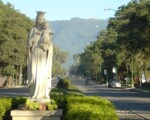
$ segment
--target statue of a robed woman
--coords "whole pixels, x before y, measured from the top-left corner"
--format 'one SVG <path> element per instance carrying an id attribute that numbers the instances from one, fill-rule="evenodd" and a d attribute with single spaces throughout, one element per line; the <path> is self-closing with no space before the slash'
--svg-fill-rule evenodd
<path id="1" fill-rule="evenodd" d="M 48 22 L 46 22 L 44 17 L 45 15 L 45 13 L 40 11 L 37 13 L 35 25 L 31 28 L 28 39 L 28 62 L 27 60 L 28 66 L 28 75 L 30 94 L 30 98 L 33 99 L 39 100 L 44 99 L 49 99 L 49 93 L 51 89 L 52 70 L 52 62 L 53 52 L 52 37 L 52 33 L 50 29 L 49 28 Z"/>

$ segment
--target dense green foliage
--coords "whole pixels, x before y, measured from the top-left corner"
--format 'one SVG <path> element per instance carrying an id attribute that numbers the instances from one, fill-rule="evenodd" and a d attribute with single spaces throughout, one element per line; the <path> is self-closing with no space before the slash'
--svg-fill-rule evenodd
<path id="1" fill-rule="evenodd" d="M 117 49 L 118 54 L 117 55 L 118 59 L 120 62 L 120 67 L 124 67 L 125 66 L 126 73 L 128 73 L 132 71 L 132 61 L 134 61 L 133 65 L 134 67 L 134 75 L 136 75 L 140 78 L 143 70 L 146 75 L 147 79 L 149 77 L 148 75 L 148 71 L 147 71 L 150 66 L 149 67 L 150 54 L 149 49 L 150 51 L 150 33 L 149 35 L 150 29 L 150 1 L 142 0 L 139 1 L 135 1 L 131 2 L 126 6 L 122 6 L 118 11 L 116 14 L 116 19 L 115 19 L 109 23 L 112 23 L 113 21 L 114 25 L 113 26 L 115 27 L 118 35 L 116 43 L 118 44 L 118 46 L 119 52 Z M 115 24 L 115 22 L 117 23 L 119 24 Z"/>
<path id="2" fill-rule="evenodd" d="M 0 120 L 10 120 L 11 118 L 10 114 L 10 110 L 18 108 L 19 105 L 25 103 L 26 99 L 25 97 L 17 97 L 13 98 L 0 98 Z"/>
<path id="3" fill-rule="evenodd" d="M 118 120 L 118 115 L 117 117 L 116 112 L 114 108 L 114 107 L 111 102 L 104 98 L 103 98 L 96 96 L 71 96 L 67 98 L 67 112 L 66 116 L 67 120 Z"/>
<path id="4" fill-rule="evenodd" d="M 75 89 L 67 89 L 67 91 L 61 89 L 61 90 L 54 88 L 56 89 L 53 89 L 51 94 L 51 98 L 55 100 L 59 107 L 59 108 L 63 109 L 63 115 L 62 119 L 65 120 L 111 120 L 118 120 L 118 115 L 117 117 L 115 109 L 113 105 L 110 101 L 107 100 L 107 99 L 96 96 L 86 96 L 79 91 L 74 88 Z"/>
<path id="5" fill-rule="evenodd" d="M 64 115 L 66 112 L 66 106 L 67 102 L 66 101 L 67 97 L 71 95 L 72 96 L 86 96 L 84 94 L 73 86 L 71 85 L 72 86 L 68 89 L 63 89 L 53 88 L 50 93 L 51 98 L 55 100 L 57 105 L 58 105 L 58 108 L 63 109 Z"/>
<path id="6" fill-rule="evenodd" d="M 10 76 L 19 74 L 19 71 L 22 71 L 22 69 L 26 64 L 26 42 L 28 34 L 28 32 L 33 23 L 32 22 L 29 18 L 19 12 L 16 11 L 13 6 L 9 3 L 6 5 L 5 6 L 1 0 L 0 3 L 0 74 Z"/>
<path id="7" fill-rule="evenodd" d="M 11 106 L 11 99 L 3 98 L 1 98 L 0 101 L 0 120 L 3 120 L 3 117 L 8 110 L 10 110 Z"/>
<path id="8" fill-rule="evenodd" d="M 57 84 L 57 88 L 62 89 L 69 89 L 71 85 L 71 81 L 67 78 L 60 78 Z"/>
<path id="9" fill-rule="evenodd" d="M 22 110 L 53 110 L 57 109 L 57 106 L 54 100 L 52 99 L 51 98 L 50 102 L 45 103 L 41 103 L 33 101 L 29 100 L 31 99 L 26 99 L 26 100 L 22 107 Z"/>
<path id="10" fill-rule="evenodd" d="M 8 4 L 5 6 L 1 3 L 0 2 L 1 7 L 1 11 L 0 18 L 1 16 L 0 23 L 1 23 L 0 30 L 0 39 L 1 47 L 0 45 L 1 55 L 1 63 L 3 63 L 3 66 L 14 65 L 16 65 L 25 64 L 26 50 L 26 45 L 27 35 L 31 25 L 32 25 L 32 23 L 29 18 L 26 17 L 26 16 L 15 11 L 10 4 Z M 7 72 L 3 74 L 10 74 L 12 73 Z"/>
<path id="11" fill-rule="evenodd" d="M 58 105 L 59 108 L 63 109 L 63 113 L 62 120 L 111 120 L 118 120 L 118 116 L 116 114 L 115 108 L 113 104 L 109 101 L 107 99 L 96 96 L 86 96 L 80 91 L 72 85 L 71 84 L 71 88 L 67 89 L 60 89 L 56 88 L 52 89 L 51 93 L 50 94 L 51 98 L 55 100 Z"/>
<path id="12" fill-rule="evenodd" d="M 97 40 L 86 47 L 84 53 L 78 55 L 78 60 L 79 58 L 78 64 L 74 67 L 72 67 L 71 72 L 74 73 L 82 75 L 87 76 L 95 77 L 96 76 L 102 80 L 102 78 L 106 79 L 106 74 L 104 74 L 104 70 L 107 70 L 107 74 L 109 79 L 111 79 L 114 77 L 114 73 L 112 73 L 113 66 L 117 68 L 117 75 L 118 79 L 122 80 L 126 77 L 132 78 L 130 77 L 136 77 L 135 85 L 136 84 L 140 81 L 142 72 L 145 73 L 147 79 L 148 78 L 150 77 L 149 73 L 150 63 L 149 65 L 150 57 L 150 33 L 150 1 L 144 0 L 134 0 L 123 6 L 120 6 L 116 12 L 115 17 L 109 19 L 107 29 L 100 32 L 100 33 L 97 38 Z"/>

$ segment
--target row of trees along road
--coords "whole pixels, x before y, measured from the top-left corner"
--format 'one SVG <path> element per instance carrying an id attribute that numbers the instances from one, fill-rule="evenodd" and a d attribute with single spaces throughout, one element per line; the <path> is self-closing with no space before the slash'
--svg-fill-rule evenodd
<path id="1" fill-rule="evenodd" d="M 150 76 L 150 71 L 148 71 L 150 68 L 150 1 L 148 0 L 132 0 L 132 1 L 127 4 L 129 5 L 120 6 L 117 11 L 116 9 L 115 17 L 109 19 L 108 25 L 106 30 L 102 30 L 99 34 L 96 41 L 92 43 L 85 48 L 84 53 L 79 54 L 74 56 L 75 60 L 79 59 L 78 65 L 77 63 L 76 66 L 72 66 L 71 71 L 71 73 L 75 73 L 79 75 L 90 76 L 93 78 L 100 78 L 99 74 L 100 75 L 104 75 L 103 70 L 107 70 L 107 73 L 110 80 L 113 77 L 112 70 L 114 66 L 117 68 L 117 75 L 119 79 L 124 79 L 124 77 L 128 77 L 131 78 L 133 74 L 133 76 L 138 78 L 142 77 L 141 76 L 143 70 L 145 74 L 148 79 Z"/>
<path id="2" fill-rule="evenodd" d="M 26 77 L 26 73 L 27 50 L 27 46 L 26 48 L 27 43 L 27 39 L 30 28 L 33 26 L 33 21 L 27 17 L 23 14 L 14 9 L 14 6 L 8 2 L 5 6 L 1 0 L 0 2 L 0 76 L 7 76 L 6 84 L 10 86 L 11 85 L 13 84 L 13 78 L 15 78 L 16 82 L 16 84 L 22 84 L 22 74 L 25 81 Z M 66 52 L 62 52 L 59 48 L 55 47 L 54 48 L 54 57 L 55 59 L 57 55 L 57 58 L 54 62 L 53 70 L 53 74 L 62 74 L 66 71 L 65 70 L 62 66 L 63 63 L 66 62 L 67 57 L 67 53 Z"/>

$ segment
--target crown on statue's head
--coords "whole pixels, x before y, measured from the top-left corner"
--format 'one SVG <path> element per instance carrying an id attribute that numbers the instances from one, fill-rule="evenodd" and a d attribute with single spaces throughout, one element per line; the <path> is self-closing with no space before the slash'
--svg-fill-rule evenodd
<path id="1" fill-rule="evenodd" d="M 44 17 L 44 16 L 46 12 L 40 11 L 35 11 L 37 12 L 37 16 Z"/>

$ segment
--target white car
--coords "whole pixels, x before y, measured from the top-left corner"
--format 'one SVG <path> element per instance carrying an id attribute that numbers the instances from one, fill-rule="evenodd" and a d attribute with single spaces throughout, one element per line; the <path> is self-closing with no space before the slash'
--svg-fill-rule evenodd
<path id="1" fill-rule="evenodd" d="M 120 88 L 121 87 L 121 83 L 118 81 L 110 81 L 108 85 L 109 88 Z"/>

